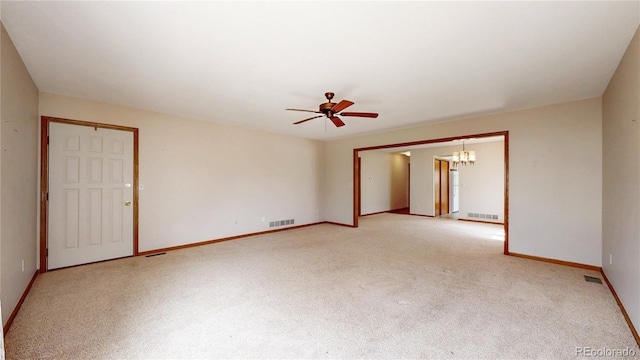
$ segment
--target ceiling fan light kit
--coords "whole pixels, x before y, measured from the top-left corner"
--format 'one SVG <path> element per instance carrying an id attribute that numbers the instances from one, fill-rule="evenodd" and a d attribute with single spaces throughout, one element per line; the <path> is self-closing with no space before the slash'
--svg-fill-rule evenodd
<path id="1" fill-rule="evenodd" d="M 338 116 L 373 118 L 378 118 L 378 113 L 360 112 L 340 112 L 348 107 L 352 106 L 354 102 L 347 100 L 342 100 L 338 103 L 334 103 L 331 101 L 335 95 L 333 92 L 327 92 L 325 95 L 327 102 L 320 104 L 318 111 L 311 110 L 290 108 L 285 110 L 292 111 L 298 111 L 322 114 L 301 120 L 293 123 L 295 125 L 301 124 L 308 121 L 325 116 L 332 121 L 332 122 L 337 128 L 346 125 Z"/>

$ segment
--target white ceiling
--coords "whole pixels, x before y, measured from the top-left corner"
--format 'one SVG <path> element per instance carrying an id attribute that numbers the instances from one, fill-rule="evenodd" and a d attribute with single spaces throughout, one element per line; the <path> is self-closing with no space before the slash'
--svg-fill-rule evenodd
<path id="1" fill-rule="evenodd" d="M 180 2 L 18 2 L 2 0 L 0 16 L 40 91 L 44 91 L 211 121 L 221 122 L 314 139 L 333 139 L 468 116 L 540 106 L 601 95 L 640 22 L 640 1 L 510 2 Z M 337 129 L 323 117 L 297 126 L 291 124 L 313 114 L 283 110 L 290 107 L 316 110 L 328 90 L 336 93 L 335 100 L 348 99 L 356 102 L 347 111 L 380 112 L 378 119 L 344 117 L 345 126 Z"/>

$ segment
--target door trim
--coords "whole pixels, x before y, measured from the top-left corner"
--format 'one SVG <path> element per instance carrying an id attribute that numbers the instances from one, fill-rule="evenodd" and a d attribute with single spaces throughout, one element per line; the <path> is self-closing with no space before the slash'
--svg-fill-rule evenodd
<path id="1" fill-rule="evenodd" d="M 475 137 L 483 137 L 504 136 L 504 229 L 505 233 L 504 250 L 504 255 L 509 255 L 509 131 L 500 131 L 498 132 L 476 134 L 435 139 L 408 142 L 384 145 L 366 147 L 353 149 L 353 216 L 353 222 L 351 227 L 358 228 L 358 213 L 356 207 L 356 201 L 360 201 L 361 194 L 358 185 L 361 179 L 360 178 L 358 162 L 359 152 L 362 151 L 384 149 L 398 147 L 403 147 L 420 145 L 434 143 L 444 142 Z"/>
<path id="2" fill-rule="evenodd" d="M 438 217 L 442 215 L 442 164 L 441 166 L 442 160 L 434 157 L 432 166 L 433 172 L 432 178 L 433 180 L 433 200 L 434 216 Z"/>
<path id="3" fill-rule="evenodd" d="M 139 189 L 138 183 L 139 171 L 139 157 L 138 128 L 115 125 L 52 117 L 45 116 L 41 116 L 41 140 L 40 181 L 40 253 L 39 251 L 40 260 L 39 273 L 44 273 L 48 271 L 47 266 L 47 251 L 48 195 L 48 178 L 49 162 L 48 155 L 49 123 L 53 122 L 74 125 L 108 129 L 133 132 L 133 220 L 133 255 L 138 257 L 139 253 L 138 239 Z"/>

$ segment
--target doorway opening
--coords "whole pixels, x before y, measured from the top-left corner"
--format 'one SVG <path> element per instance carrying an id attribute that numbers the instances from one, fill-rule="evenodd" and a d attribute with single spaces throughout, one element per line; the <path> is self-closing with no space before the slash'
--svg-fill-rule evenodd
<path id="1" fill-rule="evenodd" d="M 360 214 L 359 207 L 361 200 L 361 180 L 362 165 L 359 159 L 361 152 L 373 150 L 382 150 L 390 152 L 399 152 L 419 148 L 453 146 L 457 146 L 458 141 L 468 139 L 475 139 L 480 142 L 487 141 L 498 141 L 494 138 L 499 138 L 503 143 L 502 150 L 497 149 L 502 155 L 498 171 L 502 170 L 503 178 L 498 177 L 500 183 L 503 183 L 503 189 L 499 191 L 498 198 L 503 198 L 501 209 L 503 213 L 503 219 L 502 223 L 504 230 L 504 254 L 509 255 L 509 239 L 508 235 L 509 223 L 509 140 L 508 131 L 502 131 L 500 132 L 474 134 L 444 138 L 417 141 L 376 146 L 357 148 L 353 150 L 353 175 L 354 179 L 353 194 L 353 227 L 358 227 L 358 218 Z M 453 203 L 450 196 L 450 181 L 451 173 L 449 168 L 446 173 L 449 180 L 446 187 L 447 191 L 446 200 L 449 212 Z M 411 172 L 411 179 L 418 171 L 416 165 L 413 160 L 413 153 L 412 151 Z M 470 216 L 483 218 L 481 213 L 470 213 Z M 413 194 L 417 192 L 412 185 L 411 189 L 412 199 L 416 197 Z M 412 211 L 416 205 L 410 202 L 409 206 Z M 435 170 L 435 162 L 430 167 L 431 171 Z M 432 217 L 435 215 L 420 215 L 423 216 Z M 442 203 L 442 193 L 440 193 L 440 200 Z M 433 210 L 435 205 L 429 205 Z M 471 170 L 474 166 L 468 166 Z M 442 209 L 441 203 L 439 208 Z M 433 194 L 435 197 L 435 189 Z M 461 196 L 459 191 L 458 196 Z"/>

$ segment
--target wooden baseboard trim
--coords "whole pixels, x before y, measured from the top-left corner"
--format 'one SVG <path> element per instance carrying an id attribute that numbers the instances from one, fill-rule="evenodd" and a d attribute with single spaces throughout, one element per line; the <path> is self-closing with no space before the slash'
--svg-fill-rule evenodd
<path id="1" fill-rule="evenodd" d="M 316 225 L 321 224 L 326 222 L 317 222 L 313 223 L 295 226 L 279 229 L 270 230 L 258 232 L 239 235 L 223 238 L 210 240 L 199 242 L 176 246 L 145 251 L 137 253 L 136 256 L 144 256 L 161 252 L 171 251 L 200 246 L 244 238 L 254 236 L 267 234 L 284 231 L 302 228 Z"/>
<path id="2" fill-rule="evenodd" d="M 469 219 L 457 219 L 460 221 L 472 222 L 481 223 L 491 224 L 500 225 L 504 225 L 504 223 L 502 222 L 495 222 L 479 220 Z"/>
<path id="3" fill-rule="evenodd" d="M 322 223 L 324 223 L 334 225 L 346 227 L 352 228 L 356 228 L 355 226 L 347 224 L 339 223 L 330 221 L 326 221 Z"/>
<path id="4" fill-rule="evenodd" d="M 23 303 L 40 271 L 36 270 L 24 292 L 8 319 L 6 324 L 3 327 L 3 335 L 6 335 L 11 325 Z"/>
<path id="5" fill-rule="evenodd" d="M 600 269 L 600 273 L 601 273 L 610 290 L 614 297 L 633 335 L 639 347 L 640 345 L 640 337 L 630 318 L 616 292 L 612 284 L 607 277 L 604 271 L 604 269 Z"/>
<path id="6" fill-rule="evenodd" d="M 559 260 L 553 259 L 534 256 L 516 253 L 511 252 L 507 255 L 521 258 L 538 261 L 546 262 L 561 265 L 579 268 L 600 272 L 602 271 L 601 267 L 590 265 L 578 263 Z"/>

